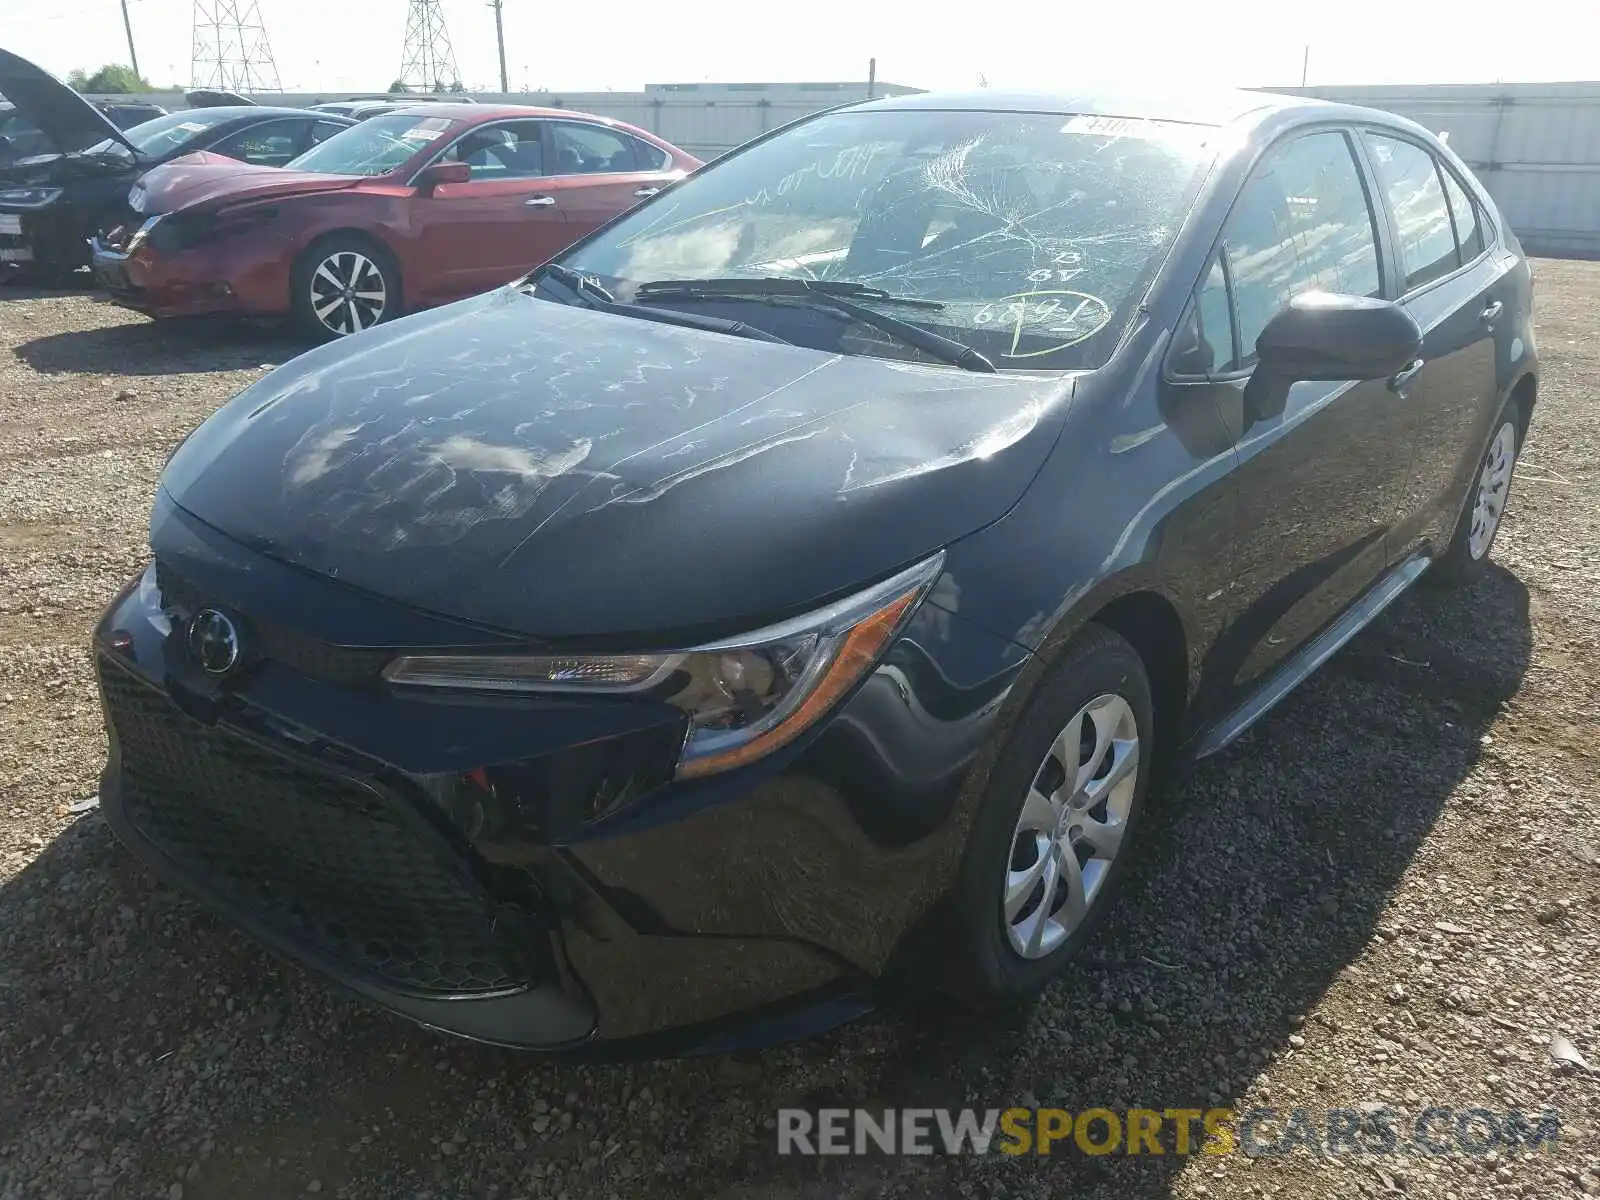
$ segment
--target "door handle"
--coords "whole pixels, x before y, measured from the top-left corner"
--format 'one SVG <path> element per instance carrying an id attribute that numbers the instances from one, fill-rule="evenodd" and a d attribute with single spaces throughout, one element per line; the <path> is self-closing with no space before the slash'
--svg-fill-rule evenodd
<path id="1" fill-rule="evenodd" d="M 529 198 L 524 201 L 524 205 L 530 207 L 554 207 L 556 203 L 555 197 L 547 196 L 534 196 Z"/>
<path id="2" fill-rule="evenodd" d="M 1495 301 L 1486 306 L 1480 313 L 1480 320 L 1491 329 L 1502 313 L 1504 308 L 1503 302 Z"/>
<path id="3" fill-rule="evenodd" d="M 659 186 L 645 186 L 637 189 L 633 194 L 636 198 L 647 198 L 655 195 L 659 193 L 661 189 Z"/>
<path id="4" fill-rule="evenodd" d="M 1418 358 L 1390 378 L 1389 383 L 1390 390 L 1403 395 L 1406 388 L 1423 368 L 1424 362 L 1423 358 Z"/>

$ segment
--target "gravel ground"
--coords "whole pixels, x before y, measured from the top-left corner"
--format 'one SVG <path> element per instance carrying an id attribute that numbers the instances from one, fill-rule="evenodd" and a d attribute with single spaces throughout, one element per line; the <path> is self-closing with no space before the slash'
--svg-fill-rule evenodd
<path id="1" fill-rule="evenodd" d="M 1083 960 L 1018 1028 L 976 1027 L 953 1019 L 867 1020 L 818 1042 L 741 1057 L 613 1066 L 556 1063 L 445 1041 L 334 994 L 156 882 L 78 802 L 93 795 L 105 748 L 85 646 L 97 611 L 141 559 L 148 500 L 168 449 L 214 407 L 296 347 L 250 329 L 160 328 L 83 295 L 0 288 L 0 1093 L 0 1195 L 152 1197 L 730 1197 L 1527 1196 L 1600 1195 L 1599 1074 L 1553 1063 L 1547 1046 L 1556 1033 L 1600 1065 L 1600 599 L 1600 433 L 1595 422 L 1600 264 L 1537 264 L 1544 385 L 1491 578 L 1469 593 L 1408 595 L 1237 746 L 1206 764 L 1164 801 L 1123 903 Z M 779 1105 L 1000 1106 L 1036 1103 L 1068 1107 L 1361 1107 L 1558 1110 L 1564 1126 L 1555 1152 L 1434 1158 L 1313 1155 L 780 1159 L 771 1128 Z"/>

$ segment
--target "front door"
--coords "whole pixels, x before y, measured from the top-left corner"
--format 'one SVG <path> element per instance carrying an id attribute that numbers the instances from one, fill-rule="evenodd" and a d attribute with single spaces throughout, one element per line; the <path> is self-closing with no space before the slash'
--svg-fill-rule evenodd
<path id="1" fill-rule="evenodd" d="M 1437 553 L 1448 543 L 1498 406 L 1496 337 L 1509 340 L 1507 265 L 1486 249 L 1482 214 L 1452 170 L 1419 143 L 1370 129 L 1363 136 L 1378 186 L 1385 199 L 1396 246 L 1404 305 L 1424 332 L 1423 365 L 1406 390 L 1414 450 L 1410 486 L 1405 510 L 1395 532 L 1395 555 L 1429 543 Z"/>
<path id="2" fill-rule="evenodd" d="M 430 195 L 419 194 L 412 202 L 420 256 L 427 266 L 424 273 L 429 301 L 447 300 L 486 291 L 512 280 L 565 245 L 571 236 L 547 172 L 540 122 L 528 119 L 487 125 L 464 133 L 438 160 L 444 162 L 466 162 L 472 170 L 468 182 L 438 185 Z"/>
<path id="3" fill-rule="evenodd" d="M 1412 425 L 1396 380 L 1298 383 L 1289 388 L 1279 411 L 1251 411 L 1244 387 L 1220 394 L 1226 418 L 1237 434 L 1239 535 L 1226 661 L 1212 664 L 1216 685 L 1236 703 L 1255 690 L 1284 659 L 1343 612 L 1387 567 L 1386 544 L 1410 482 Z M 1270 149 L 1252 173 L 1228 219 L 1219 253 L 1234 321 L 1233 369 L 1244 372 L 1255 364 L 1255 341 L 1271 317 L 1296 294 L 1313 290 L 1369 296 L 1383 295 L 1377 224 L 1348 134 L 1338 129 L 1300 134 Z"/>

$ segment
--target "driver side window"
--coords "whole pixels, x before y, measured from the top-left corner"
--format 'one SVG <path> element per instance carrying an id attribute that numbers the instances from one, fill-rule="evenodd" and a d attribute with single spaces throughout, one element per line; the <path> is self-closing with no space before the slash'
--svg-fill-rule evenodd
<path id="1" fill-rule="evenodd" d="M 535 121 L 520 121 L 483 127 L 465 133 L 441 157 L 441 162 L 463 162 L 470 165 L 472 182 L 543 177 L 546 173 L 540 123 Z"/>
<path id="2" fill-rule="evenodd" d="M 1270 319 L 1295 295 L 1312 290 L 1374 297 L 1382 295 L 1377 239 L 1371 206 L 1346 134 L 1331 131 L 1307 134 L 1269 152 L 1251 176 L 1227 221 L 1221 250 L 1232 292 L 1234 317 L 1238 325 L 1239 368 L 1250 367 L 1256 360 L 1255 342 Z"/>

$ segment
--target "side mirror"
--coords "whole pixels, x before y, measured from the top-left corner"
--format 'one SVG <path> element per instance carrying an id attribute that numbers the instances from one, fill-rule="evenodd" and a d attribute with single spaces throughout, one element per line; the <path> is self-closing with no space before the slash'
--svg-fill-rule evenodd
<path id="1" fill-rule="evenodd" d="M 1302 380 L 1349 381 L 1381 378 L 1401 371 L 1419 356 L 1423 334 L 1414 319 L 1394 301 L 1346 295 L 1313 292 L 1296 296 L 1270 319 L 1257 339 L 1258 370 L 1293 382 Z"/>
<path id="2" fill-rule="evenodd" d="M 447 184 L 469 183 L 471 176 L 471 164 L 460 162 L 437 162 L 424 169 L 417 179 L 417 187 L 423 194 L 430 194 L 439 186 Z"/>
<path id="3" fill-rule="evenodd" d="M 1244 393 L 1247 417 L 1256 421 L 1282 415 L 1291 384 L 1301 381 L 1362 381 L 1395 375 L 1418 359 L 1424 336 L 1413 318 L 1394 301 L 1312 291 L 1296 296 L 1270 319 L 1256 341 L 1258 362 Z"/>

